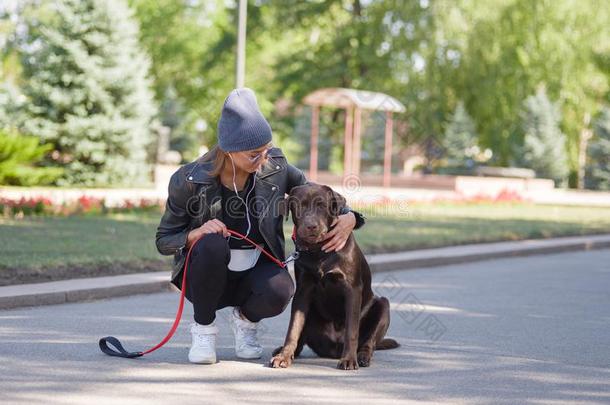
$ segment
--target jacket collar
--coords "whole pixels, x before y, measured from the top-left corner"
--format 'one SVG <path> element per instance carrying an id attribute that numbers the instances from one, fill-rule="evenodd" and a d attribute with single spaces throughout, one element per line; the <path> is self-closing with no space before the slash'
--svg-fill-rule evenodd
<path id="1" fill-rule="evenodd" d="M 212 149 L 197 160 L 192 168 L 188 173 L 186 177 L 188 181 L 201 184 L 212 184 L 218 181 L 218 179 L 210 176 L 208 172 L 212 170 L 217 151 L 216 149 Z M 278 158 L 284 156 L 279 148 L 272 148 L 268 153 L 268 158 L 266 163 L 262 167 L 260 171 L 256 173 L 257 179 L 263 179 L 282 170 L 285 164 Z"/>

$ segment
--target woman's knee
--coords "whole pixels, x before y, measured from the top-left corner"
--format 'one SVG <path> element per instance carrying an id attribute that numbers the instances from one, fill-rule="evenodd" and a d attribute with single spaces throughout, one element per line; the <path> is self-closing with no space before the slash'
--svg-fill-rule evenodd
<path id="1" fill-rule="evenodd" d="M 199 260 L 203 259 L 207 261 L 228 263 L 229 258 L 228 253 L 229 254 L 228 242 L 220 233 L 209 233 L 202 236 L 200 240 L 196 242 L 192 249 L 191 256 L 192 260 L 196 259 Z"/>
<path id="2" fill-rule="evenodd" d="M 293 296 L 295 291 L 295 285 L 290 276 L 286 271 L 268 280 L 267 287 L 265 290 L 265 300 L 268 302 L 270 307 L 277 311 L 276 315 L 282 312 L 286 307 Z"/>
<path id="3" fill-rule="evenodd" d="M 290 276 L 286 271 L 281 272 L 270 277 L 257 280 L 252 291 L 252 296 L 248 300 L 245 306 L 242 307 L 242 311 L 245 316 L 252 321 L 257 322 L 265 318 L 270 318 L 278 315 L 284 311 L 293 295 L 295 290 L 294 284 Z"/>

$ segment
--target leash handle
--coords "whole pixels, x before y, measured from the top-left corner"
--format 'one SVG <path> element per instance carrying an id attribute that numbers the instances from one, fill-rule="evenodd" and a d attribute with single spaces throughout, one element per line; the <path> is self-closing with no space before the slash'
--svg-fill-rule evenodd
<path id="1" fill-rule="evenodd" d="M 133 358 L 140 357 L 144 354 L 141 352 L 127 352 L 117 338 L 110 336 L 99 339 L 99 346 L 102 352 L 108 355 L 113 356 L 127 358 Z M 107 345 L 109 344 L 113 345 L 116 349 L 116 351 Z"/>
<path id="2" fill-rule="evenodd" d="M 186 286 L 186 277 L 191 254 L 193 248 L 200 240 L 204 235 L 195 240 L 189 249 L 186 257 L 183 275 L 180 301 L 174 322 L 170 330 L 163 340 L 153 347 L 143 352 L 128 352 L 117 338 L 112 336 L 108 336 L 100 339 L 98 343 L 101 351 L 110 356 L 126 358 L 136 358 L 152 352 L 160 348 L 172 338 L 180 322 L 183 311 Z M 281 267 L 286 269 L 286 264 L 280 261 L 274 257 L 259 245 L 250 239 L 236 231 L 228 230 L 232 234 L 239 236 L 246 240 L 267 255 L 270 259 Z M 110 343 L 115 349 L 108 347 Z"/>

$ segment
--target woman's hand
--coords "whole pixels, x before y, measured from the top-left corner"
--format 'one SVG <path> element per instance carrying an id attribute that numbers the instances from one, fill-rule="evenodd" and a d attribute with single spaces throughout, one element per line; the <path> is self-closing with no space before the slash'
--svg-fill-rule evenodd
<path id="1" fill-rule="evenodd" d="M 217 219 L 211 219 L 206 222 L 201 226 L 190 231 L 187 237 L 187 242 L 186 244 L 187 248 L 190 247 L 192 243 L 201 237 L 206 234 L 213 233 L 220 233 L 225 237 L 229 236 L 228 230 L 225 224 L 221 221 Z"/>
<path id="2" fill-rule="evenodd" d="M 351 212 L 341 215 L 334 219 L 330 227 L 334 226 L 331 231 L 327 233 L 325 243 L 322 248 L 323 252 L 337 251 L 343 248 L 356 224 L 356 220 L 355 215 Z"/>

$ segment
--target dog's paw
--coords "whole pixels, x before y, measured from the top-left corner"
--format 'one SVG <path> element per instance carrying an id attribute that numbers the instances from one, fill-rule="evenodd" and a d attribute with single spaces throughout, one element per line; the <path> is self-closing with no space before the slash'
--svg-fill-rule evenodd
<path id="1" fill-rule="evenodd" d="M 285 354 L 280 353 L 276 355 L 270 360 L 269 365 L 272 368 L 285 368 L 289 367 L 292 363 L 293 358 L 294 357 L 285 355 Z"/>
<path id="2" fill-rule="evenodd" d="M 338 363 L 337 366 L 338 369 L 347 370 L 356 370 L 359 368 L 357 359 L 351 356 L 346 358 L 341 358 Z"/>
<path id="3" fill-rule="evenodd" d="M 367 367 L 370 365 L 371 357 L 372 357 L 370 352 L 366 351 L 362 351 L 357 354 L 358 365 L 361 367 Z"/>
<path id="4" fill-rule="evenodd" d="M 283 348 L 283 346 L 281 346 L 277 347 L 277 348 L 273 350 L 272 355 L 273 356 L 275 356 L 281 352 Z"/>

